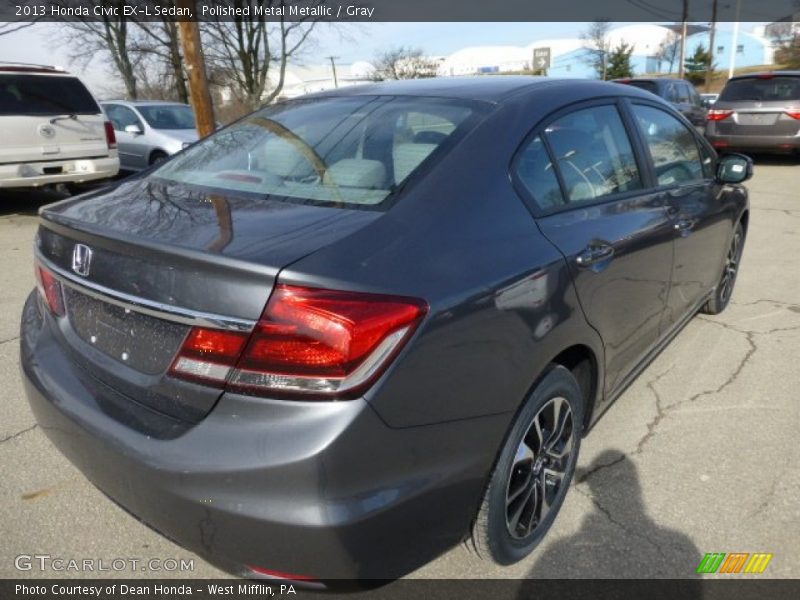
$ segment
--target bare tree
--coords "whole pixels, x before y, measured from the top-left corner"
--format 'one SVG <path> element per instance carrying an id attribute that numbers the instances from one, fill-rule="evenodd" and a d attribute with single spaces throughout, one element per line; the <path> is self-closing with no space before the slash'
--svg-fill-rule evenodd
<path id="1" fill-rule="evenodd" d="M 378 81 L 389 80 L 414 79 L 436 77 L 437 63 L 424 55 L 423 51 L 419 48 L 400 46 L 386 50 L 373 59 L 374 72 L 371 79 Z"/>
<path id="2" fill-rule="evenodd" d="M 177 17 L 162 15 L 160 21 L 149 21 L 137 20 L 137 25 L 144 35 L 138 36 L 131 47 L 131 51 L 141 54 L 147 59 L 142 62 L 147 67 L 140 69 L 139 79 L 150 82 L 157 81 L 157 87 L 170 92 L 171 98 L 185 103 L 189 103 L 189 93 L 186 83 Z"/>
<path id="3" fill-rule="evenodd" d="M 215 80 L 211 83 L 228 85 L 235 98 L 252 109 L 269 103 L 280 95 L 284 85 L 287 65 L 291 59 L 298 56 L 307 46 L 318 23 L 315 17 L 290 22 L 281 17 L 276 21 L 265 15 L 251 15 L 244 17 L 229 16 L 201 22 L 204 45 L 204 52 L 209 70 L 224 81 Z M 263 0 L 258 4 L 265 7 L 284 7 L 288 13 L 287 3 L 283 0 Z M 249 0 L 225 0 L 224 5 L 235 8 L 243 8 L 250 5 Z M 319 0 L 308 5 L 321 4 L 325 0 Z"/>
<path id="4" fill-rule="evenodd" d="M 655 56 L 659 59 L 659 63 L 666 62 L 669 66 L 668 72 L 672 74 L 679 53 L 680 43 L 679 45 L 680 36 L 674 31 L 670 30 L 661 42 Z"/>
<path id="5" fill-rule="evenodd" d="M 596 20 L 591 23 L 586 31 L 582 33 L 580 37 L 583 42 L 583 46 L 586 51 L 586 61 L 595 71 L 602 80 L 606 80 L 607 70 L 607 60 L 610 49 L 610 42 L 608 36 L 611 25 L 608 20 Z"/>
<path id="6" fill-rule="evenodd" d="M 135 36 L 140 33 L 132 21 L 124 15 L 125 0 L 83 0 L 82 5 L 89 1 L 91 6 L 113 7 L 117 9 L 117 16 L 88 17 L 84 18 L 78 17 L 73 21 L 65 21 L 61 24 L 62 38 L 71 49 L 70 59 L 77 64 L 85 67 L 96 55 L 106 60 L 113 70 L 123 81 L 128 98 L 135 100 L 138 96 L 136 70 L 137 64 L 141 59 L 141 54 L 133 51 Z M 67 6 L 74 6 L 76 2 L 69 0 L 61 0 L 60 4 Z"/>
<path id="7" fill-rule="evenodd" d="M 0 22 L 0 36 L 10 34 L 23 29 L 31 26 L 35 24 L 35 20 L 31 21 L 21 22 Z"/>

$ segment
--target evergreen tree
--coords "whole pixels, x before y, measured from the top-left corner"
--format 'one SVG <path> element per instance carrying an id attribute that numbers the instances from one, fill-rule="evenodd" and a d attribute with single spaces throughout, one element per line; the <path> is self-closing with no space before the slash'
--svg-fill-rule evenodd
<path id="1" fill-rule="evenodd" d="M 707 71 L 713 69 L 711 63 L 711 53 L 700 43 L 695 49 L 693 55 L 687 58 L 684 63 L 685 71 L 685 77 L 694 84 L 698 84 L 705 81 Z"/>
<path id="2" fill-rule="evenodd" d="M 634 48 L 625 42 L 621 42 L 618 46 L 611 51 L 608 58 L 607 79 L 612 79 L 634 77 L 633 68 L 631 62 L 632 53 Z"/>

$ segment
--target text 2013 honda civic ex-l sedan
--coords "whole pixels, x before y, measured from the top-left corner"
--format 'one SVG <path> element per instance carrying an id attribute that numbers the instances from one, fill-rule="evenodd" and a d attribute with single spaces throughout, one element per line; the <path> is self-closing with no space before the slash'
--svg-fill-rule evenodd
<path id="1" fill-rule="evenodd" d="M 27 299 L 20 346 L 27 393 L 41 427 L 61 451 L 103 492 L 153 528 L 225 569 L 246 576 L 313 580 L 398 577 L 471 536 L 480 555 L 507 565 L 528 555 L 552 524 L 568 490 L 583 433 L 697 310 L 719 313 L 730 299 L 748 223 L 747 191 L 740 184 L 753 172 L 749 158 L 733 155 L 721 158 L 672 107 L 647 92 L 602 82 L 488 77 L 368 85 L 279 103 L 247 116 L 133 180 L 43 208 L 35 249 L 39 289 Z"/>

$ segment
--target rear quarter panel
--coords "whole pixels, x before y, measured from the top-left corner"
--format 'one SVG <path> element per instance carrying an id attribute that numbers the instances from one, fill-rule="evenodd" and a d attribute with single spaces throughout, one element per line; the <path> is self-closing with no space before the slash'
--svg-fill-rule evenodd
<path id="1" fill-rule="evenodd" d="M 511 158 L 528 131 L 549 111 L 563 104 L 563 89 L 555 85 L 536 95 L 536 103 L 520 95 L 494 112 L 402 197 L 387 215 L 351 236 L 297 262 L 280 273 L 281 282 L 423 297 L 430 305 L 430 313 L 410 343 L 366 397 L 389 426 L 406 427 L 515 411 L 547 364 L 563 349 L 578 342 L 591 348 L 602 365 L 602 347 L 598 336 L 584 321 L 562 255 L 540 233 L 533 218 L 512 187 L 508 170 Z"/>

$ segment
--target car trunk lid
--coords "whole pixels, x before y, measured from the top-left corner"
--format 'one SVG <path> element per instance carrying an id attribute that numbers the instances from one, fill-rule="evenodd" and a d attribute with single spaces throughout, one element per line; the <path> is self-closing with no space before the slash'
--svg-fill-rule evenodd
<path id="1" fill-rule="evenodd" d="M 213 407 L 221 391 L 173 378 L 167 373 L 177 352 L 193 325 L 248 332 L 260 317 L 281 268 L 352 233 L 381 216 L 380 212 L 303 205 L 251 196 L 216 194 L 178 185 L 136 180 L 106 191 L 61 202 L 43 209 L 37 244 L 38 260 L 62 282 L 67 316 L 59 320 L 64 343 L 97 379 L 147 406 L 183 420 L 198 421 Z"/>

